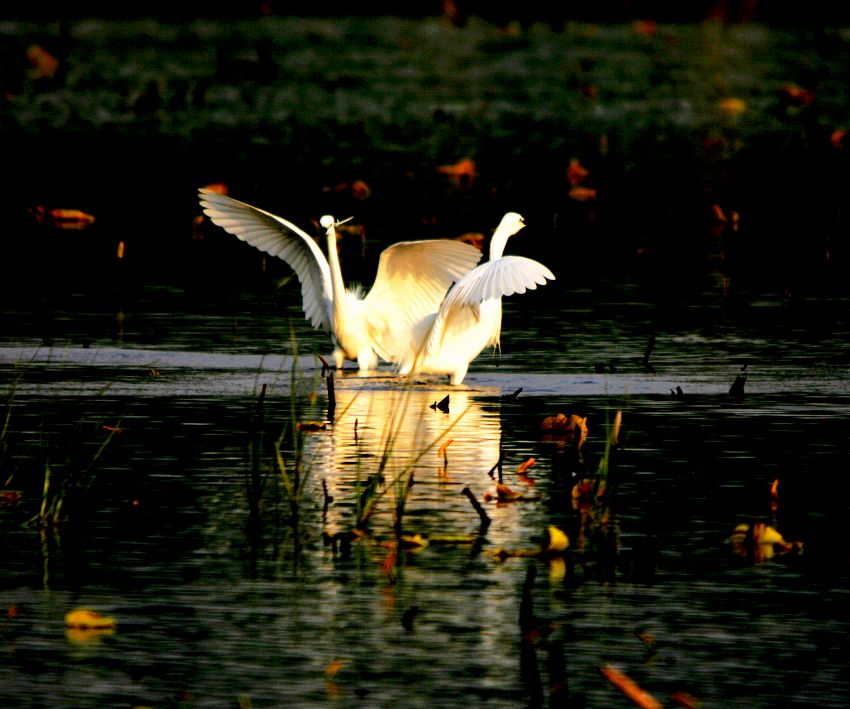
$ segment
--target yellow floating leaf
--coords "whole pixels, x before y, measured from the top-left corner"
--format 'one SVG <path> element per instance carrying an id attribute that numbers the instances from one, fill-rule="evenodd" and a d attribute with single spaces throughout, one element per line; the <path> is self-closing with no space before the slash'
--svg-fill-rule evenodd
<path id="1" fill-rule="evenodd" d="M 70 642 L 80 645 L 89 645 L 99 642 L 104 637 L 114 634 L 116 625 L 114 618 L 101 615 L 92 609 L 80 608 L 69 612 L 65 615 L 66 637 Z"/>
<path id="2" fill-rule="evenodd" d="M 423 549 L 428 546 L 428 541 L 423 538 L 421 534 L 418 533 L 414 535 L 401 535 L 399 540 L 401 548 L 405 549 L 416 550 Z"/>
<path id="3" fill-rule="evenodd" d="M 746 102 L 742 99 L 733 97 L 729 97 L 721 100 L 719 104 L 721 110 L 728 115 L 736 116 L 744 113 L 747 109 Z"/>
<path id="4" fill-rule="evenodd" d="M 558 552 L 566 550 L 570 544 L 568 536 L 559 528 L 553 525 L 548 525 L 547 529 L 548 533 L 548 542 L 545 550 L 549 552 Z"/>
<path id="5" fill-rule="evenodd" d="M 65 616 L 65 625 L 69 628 L 102 630 L 103 629 L 113 629 L 117 626 L 114 618 L 100 615 L 98 612 L 88 608 L 79 608 L 68 612 Z"/>

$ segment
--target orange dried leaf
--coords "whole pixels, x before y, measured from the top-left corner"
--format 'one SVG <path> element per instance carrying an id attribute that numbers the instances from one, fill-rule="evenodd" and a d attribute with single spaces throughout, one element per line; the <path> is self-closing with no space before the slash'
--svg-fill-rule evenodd
<path id="1" fill-rule="evenodd" d="M 0 490 L 0 506 L 17 504 L 22 499 L 22 492 L 18 490 Z"/>
<path id="2" fill-rule="evenodd" d="M 64 230 L 79 230 L 87 228 L 95 222 L 95 217 L 92 215 L 77 209 L 50 209 L 49 214 L 55 227 Z"/>
<path id="3" fill-rule="evenodd" d="M 439 172 L 446 175 L 459 186 L 470 186 L 478 175 L 475 162 L 470 158 L 464 158 L 454 164 L 446 165 L 442 165 L 437 168 Z"/>
<path id="4" fill-rule="evenodd" d="M 541 424 L 541 430 L 546 433 L 552 436 L 564 437 L 567 441 L 572 442 L 577 434 L 581 437 L 578 442 L 579 449 L 582 446 L 588 434 L 588 431 L 586 423 L 587 419 L 574 414 L 568 416 L 562 413 L 544 418 Z"/>
<path id="5" fill-rule="evenodd" d="M 499 501 L 506 501 L 519 500 L 523 499 L 523 495 L 514 491 L 506 485 L 500 483 L 496 484 L 497 497 Z"/>
<path id="6" fill-rule="evenodd" d="M 304 421 L 296 423 L 296 429 L 300 431 L 310 432 L 321 431 L 327 430 L 327 424 L 323 422 L 315 421 Z"/>
<path id="7" fill-rule="evenodd" d="M 845 139 L 847 135 L 847 130 L 843 128 L 837 128 L 831 133 L 830 138 L 830 142 L 833 147 L 840 149 L 844 147 L 845 143 Z"/>
<path id="8" fill-rule="evenodd" d="M 670 696 L 671 700 L 680 706 L 685 707 L 685 709 L 698 709 L 700 705 L 700 701 L 696 698 L 684 692 L 676 692 Z"/>
<path id="9" fill-rule="evenodd" d="M 371 189 L 365 181 L 358 179 L 351 184 L 351 194 L 354 199 L 362 201 L 370 197 L 372 193 Z"/>
<path id="10" fill-rule="evenodd" d="M 388 553 L 381 566 L 382 573 L 391 577 L 394 575 L 394 569 L 397 559 L 397 551 L 394 547 Z"/>
<path id="11" fill-rule="evenodd" d="M 325 669 L 325 677 L 333 677 L 344 667 L 345 663 L 339 660 L 334 659 L 329 662 Z"/>
<path id="12" fill-rule="evenodd" d="M 574 186 L 580 184 L 589 175 L 589 171 L 583 166 L 577 158 L 572 158 L 567 169 L 567 179 L 569 184 Z"/>
<path id="13" fill-rule="evenodd" d="M 634 21 L 633 26 L 636 34 L 649 37 L 655 33 L 657 28 L 657 23 L 653 20 L 647 20 L 643 19 Z"/>
<path id="14" fill-rule="evenodd" d="M 597 197 L 597 190 L 595 189 L 583 187 L 579 185 L 573 185 L 569 191 L 569 197 L 575 201 L 584 202 L 595 200 Z"/>
<path id="15" fill-rule="evenodd" d="M 747 108 L 746 103 L 742 98 L 730 97 L 721 100 L 719 104 L 721 110 L 728 115 L 735 116 L 739 115 L 745 112 Z"/>
<path id="16" fill-rule="evenodd" d="M 640 687 L 630 678 L 612 665 L 606 664 L 601 667 L 601 672 L 606 678 L 635 704 L 642 709 L 662 709 L 662 703 Z"/>
<path id="17" fill-rule="evenodd" d="M 52 78 L 57 72 L 59 65 L 59 60 L 49 52 L 39 45 L 31 45 L 27 50 L 27 58 L 31 65 L 29 74 L 32 79 Z"/>
<path id="18" fill-rule="evenodd" d="M 68 612 L 65 616 L 65 624 L 67 628 L 90 629 L 111 629 L 116 627 L 116 623 L 114 618 L 100 615 L 98 612 L 88 608 L 79 608 Z"/>
<path id="19" fill-rule="evenodd" d="M 472 245 L 482 251 L 485 238 L 483 234 L 478 232 L 468 232 L 457 237 L 457 240 Z"/>
<path id="20" fill-rule="evenodd" d="M 796 105 L 801 106 L 807 106 L 813 103 L 815 99 L 815 95 L 814 92 L 795 84 L 787 84 L 783 87 L 782 92 L 788 101 Z"/>
<path id="21" fill-rule="evenodd" d="M 526 472 L 528 469 L 534 465 L 536 461 L 534 457 L 531 457 L 518 466 L 517 472 L 521 474 Z"/>

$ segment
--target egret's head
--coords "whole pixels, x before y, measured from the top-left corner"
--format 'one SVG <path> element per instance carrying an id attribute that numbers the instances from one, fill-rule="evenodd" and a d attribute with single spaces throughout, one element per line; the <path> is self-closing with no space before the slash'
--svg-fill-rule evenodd
<path id="1" fill-rule="evenodd" d="M 515 212 L 508 212 L 503 217 L 498 229 L 511 236 L 520 231 L 525 225 L 524 218 L 519 214 Z"/>
<path id="2" fill-rule="evenodd" d="M 320 220 L 320 224 L 323 228 L 328 229 L 334 225 L 335 221 L 333 217 L 329 215 L 323 215 Z"/>
<path id="3" fill-rule="evenodd" d="M 523 217 L 519 214 L 515 212 L 508 212 L 503 217 L 496 229 L 491 239 L 490 248 L 490 256 L 491 260 L 501 257 L 508 239 L 522 229 L 525 225 Z"/>

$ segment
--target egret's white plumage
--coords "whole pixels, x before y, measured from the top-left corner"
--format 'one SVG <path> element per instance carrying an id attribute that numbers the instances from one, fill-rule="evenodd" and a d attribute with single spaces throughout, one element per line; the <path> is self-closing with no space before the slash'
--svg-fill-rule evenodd
<path id="1" fill-rule="evenodd" d="M 556 278 L 548 268 L 535 260 L 519 256 L 502 256 L 508 238 L 524 227 L 524 220 L 518 213 L 506 213 L 491 238 L 489 259 L 470 271 L 450 289 L 437 311 L 422 319 L 411 332 L 407 348 L 396 354 L 400 364 L 399 371 L 402 375 L 414 373 L 448 374 L 452 385 L 462 384 L 470 362 L 488 345 L 499 346 L 502 312 L 502 298 L 534 289 Z"/>
<path id="2" fill-rule="evenodd" d="M 397 343 L 407 341 L 410 332 L 421 319 L 437 310 L 449 287 L 478 263 L 482 254 L 472 245 L 449 239 L 398 242 L 382 252 L 373 286 L 364 298 L 358 291 L 345 289 L 338 256 L 335 223 L 331 216 L 322 217 L 321 224 L 326 230 L 328 256 L 327 260 L 312 237 L 284 218 L 224 195 L 202 188 L 198 194 L 205 213 L 213 223 L 262 251 L 282 259 L 293 269 L 301 284 L 304 314 L 313 326 L 331 332 L 336 348 L 334 354 L 338 368 L 344 359 L 357 361 L 361 372 L 377 366 L 378 357 L 394 362 Z"/>

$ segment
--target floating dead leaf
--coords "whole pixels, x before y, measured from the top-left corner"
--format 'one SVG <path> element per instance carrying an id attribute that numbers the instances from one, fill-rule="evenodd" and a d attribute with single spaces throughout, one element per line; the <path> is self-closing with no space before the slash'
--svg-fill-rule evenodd
<path id="1" fill-rule="evenodd" d="M 624 673 L 612 665 L 606 664 L 599 668 L 603 676 L 607 679 L 618 689 L 624 694 L 635 704 L 642 709 L 662 709 L 662 703 L 642 688 Z"/>
<path id="2" fill-rule="evenodd" d="M 412 535 L 401 535 L 399 539 L 399 544 L 402 549 L 413 550 L 420 550 L 426 548 L 428 545 L 428 541 L 419 533 Z"/>
<path id="3" fill-rule="evenodd" d="M 478 175 L 475 161 L 470 158 L 464 158 L 453 164 L 442 165 L 437 168 L 438 172 L 448 176 L 450 180 L 460 187 L 471 187 Z"/>
<path id="4" fill-rule="evenodd" d="M 597 190 L 595 189 L 585 187 L 578 185 L 572 185 L 569 191 L 569 197 L 575 201 L 584 202 L 595 200 L 597 197 Z"/>
<path id="5" fill-rule="evenodd" d="M 671 700 L 680 706 L 685 707 L 685 709 L 699 709 L 700 705 L 700 701 L 696 698 L 684 692 L 677 692 L 669 696 Z"/>
<path id="6" fill-rule="evenodd" d="M 483 234 L 479 232 L 468 232 L 456 237 L 456 240 L 469 244 L 482 251 L 485 239 Z"/>
<path id="7" fill-rule="evenodd" d="M 296 429 L 300 431 L 309 432 L 323 431 L 327 430 L 327 425 L 325 422 L 313 421 L 304 421 L 296 423 Z"/>
<path id="8" fill-rule="evenodd" d="M 520 500 L 524 499 L 524 495 L 513 490 L 503 483 L 496 483 L 497 499 L 502 502 Z"/>
<path id="9" fill-rule="evenodd" d="M 843 128 L 835 128 L 830 135 L 830 142 L 833 147 L 837 149 L 843 149 L 846 144 L 847 130 Z"/>
<path id="10" fill-rule="evenodd" d="M 571 492 L 571 496 L 573 500 L 587 499 L 593 496 L 594 492 L 594 488 L 592 480 L 586 478 L 578 481 L 573 487 Z"/>
<path id="11" fill-rule="evenodd" d="M 653 20 L 640 19 L 633 22 L 633 28 L 636 34 L 642 36 L 649 37 L 655 34 L 657 27 L 657 23 Z"/>
<path id="12" fill-rule="evenodd" d="M 783 86 L 781 92 L 783 97 L 787 103 L 800 107 L 812 105 L 816 97 L 815 93 L 810 90 L 793 83 L 790 83 Z"/>
<path id="13" fill-rule="evenodd" d="M 49 214 L 54 227 L 61 230 L 82 230 L 91 226 L 95 221 L 95 217 L 81 210 L 75 209 L 67 209 L 55 208 L 49 210 Z"/>
<path id="14" fill-rule="evenodd" d="M 552 436 L 562 436 L 570 442 L 574 440 L 576 435 L 580 436 L 578 443 L 579 449 L 586 439 L 588 431 L 586 423 L 586 417 L 581 417 L 575 414 L 567 415 L 559 412 L 558 414 L 544 418 L 541 424 L 541 430 L 545 433 Z"/>
<path id="15" fill-rule="evenodd" d="M 728 97 L 720 101 L 719 104 L 721 111 L 731 116 L 737 116 L 743 114 L 747 109 L 746 103 L 743 99 L 735 97 Z"/>
<path id="16" fill-rule="evenodd" d="M 758 521 L 753 524 L 743 523 L 736 526 L 729 540 L 732 550 L 737 555 L 752 558 L 758 562 L 772 559 L 776 554 L 799 553 L 803 548 L 803 543 L 799 541 L 788 542 L 777 529 L 762 522 Z"/>
<path id="17" fill-rule="evenodd" d="M 331 677 L 335 677 L 341 669 L 345 666 L 344 662 L 340 660 L 334 659 L 329 662 L 325 669 L 325 676 L 330 678 Z"/>
<path id="18" fill-rule="evenodd" d="M 521 474 L 525 473 L 528 469 L 534 465 L 536 461 L 534 457 L 530 457 L 525 461 L 518 466 L 517 472 Z"/>
<path id="19" fill-rule="evenodd" d="M 389 550 L 387 555 L 382 563 L 381 568 L 382 573 L 392 579 L 395 575 L 395 567 L 397 560 L 397 549 L 394 547 Z"/>
<path id="20" fill-rule="evenodd" d="M 93 609 L 87 608 L 78 608 L 68 612 L 65 616 L 65 624 L 67 628 L 74 628 L 86 630 L 96 630 L 113 629 L 117 626 L 114 618 L 107 616 L 103 616 Z"/>
<path id="21" fill-rule="evenodd" d="M 645 645 L 649 648 L 654 648 L 656 644 L 656 640 L 652 634 L 644 630 L 635 631 L 635 636 Z"/>
<path id="22" fill-rule="evenodd" d="M 372 191 L 368 184 L 364 181 L 359 179 L 353 182 L 350 189 L 352 197 L 357 200 L 363 201 L 371 197 Z"/>
<path id="23" fill-rule="evenodd" d="M 59 67 L 59 60 L 48 51 L 41 46 L 36 44 L 27 48 L 27 58 L 31 66 L 29 73 L 30 78 L 35 79 L 49 79 L 54 77 Z"/>
<path id="24" fill-rule="evenodd" d="M 22 491 L 16 490 L 0 490 L 0 507 L 17 505 L 20 501 L 22 497 Z"/>
<path id="25" fill-rule="evenodd" d="M 590 175 L 589 171 L 583 166 L 578 158 L 572 158 L 569 163 L 567 170 L 567 180 L 570 185 L 579 185 Z"/>
<path id="26" fill-rule="evenodd" d="M 543 547 L 544 551 L 549 552 L 563 552 L 569 547 L 570 543 L 568 535 L 558 527 L 554 525 L 548 525 L 546 540 Z"/>

